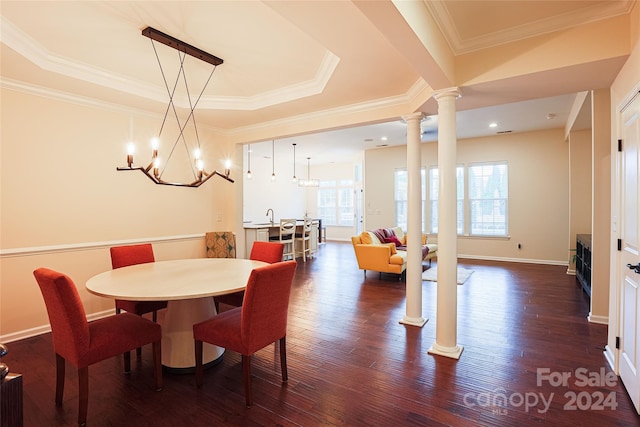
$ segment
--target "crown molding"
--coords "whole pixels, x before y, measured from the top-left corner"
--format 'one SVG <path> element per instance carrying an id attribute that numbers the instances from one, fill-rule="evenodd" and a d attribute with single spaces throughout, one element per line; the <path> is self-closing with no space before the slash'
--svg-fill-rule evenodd
<path id="1" fill-rule="evenodd" d="M 425 80 L 419 78 L 404 94 L 338 107 L 266 122 L 258 123 L 238 128 L 226 133 L 231 137 L 245 134 L 268 133 L 269 129 L 284 128 L 290 128 L 297 125 L 317 120 L 326 122 L 328 118 L 337 117 L 348 117 L 357 114 L 372 112 L 382 109 L 406 106 L 413 102 L 426 91 L 432 92 L 432 90 Z M 261 142 L 263 139 L 252 141 L 244 141 L 247 142 Z M 291 135 L 279 135 L 279 137 L 286 137 Z"/>
<path id="2" fill-rule="evenodd" d="M 572 12 L 559 15 L 503 30 L 468 39 L 462 39 L 459 33 L 455 22 L 449 13 L 445 2 L 422 0 L 433 17 L 455 55 L 459 55 L 516 41 L 557 31 L 563 29 L 570 28 L 630 13 L 634 4 L 634 0 L 604 2 Z"/>
<path id="3" fill-rule="evenodd" d="M 420 77 L 404 94 L 320 111 L 246 126 L 230 130 L 226 130 L 205 124 L 199 124 L 228 137 L 236 137 L 245 133 L 253 133 L 275 128 L 280 128 L 315 120 L 320 120 L 338 116 L 348 116 L 354 114 L 370 112 L 385 108 L 391 108 L 406 105 L 413 102 L 427 91 L 431 93 L 433 92 L 429 85 Z M 158 113 L 129 107 L 119 104 L 111 103 L 82 96 L 5 78 L 0 76 L 0 88 L 17 91 L 37 96 L 94 108 L 145 116 L 161 119 L 162 115 Z"/>
<path id="4" fill-rule="evenodd" d="M 246 110 L 251 111 L 288 102 L 322 93 L 340 61 L 339 57 L 327 50 L 319 67 L 313 79 L 305 81 L 247 97 L 203 97 L 198 105 L 198 109 Z"/>
<path id="5" fill-rule="evenodd" d="M 54 54 L 43 47 L 4 17 L 0 15 L 0 41 L 42 69 L 69 77 L 162 103 L 167 103 L 166 90 L 149 84 L 131 79 L 96 67 Z M 198 109 L 209 109 L 242 110 L 251 111 L 319 94 L 323 91 L 341 59 L 327 49 L 315 75 L 312 79 L 251 96 L 226 97 L 222 96 L 204 96 L 199 100 Z M 176 96 L 173 100 L 174 104 L 181 108 L 190 108 L 188 96 Z"/>

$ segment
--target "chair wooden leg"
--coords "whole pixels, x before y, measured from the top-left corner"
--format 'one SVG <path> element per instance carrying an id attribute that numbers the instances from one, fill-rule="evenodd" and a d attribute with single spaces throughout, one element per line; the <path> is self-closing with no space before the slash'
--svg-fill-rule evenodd
<path id="1" fill-rule="evenodd" d="M 136 358 L 139 359 L 141 358 L 142 354 L 142 348 L 140 347 L 139 346 L 136 350 Z"/>
<path id="2" fill-rule="evenodd" d="M 198 388 L 202 387 L 203 379 L 203 367 L 202 363 L 203 353 L 203 342 L 195 339 L 195 369 L 196 385 Z"/>
<path id="3" fill-rule="evenodd" d="M 245 391 L 246 404 L 247 408 L 252 406 L 252 399 L 251 376 L 251 356 L 242 355 L 243 378 Z"/>
<path id="4" fill-rule="evenodd" d="M 56 391 L 55 404 L 58 406 L 62 405 L 65 377 L 65 360 L 61 355 L 56 354 Z"/>
<path id="5" fill-rule="evenodd" d="M 154 323 L 157 323 L 157 310 L 154 310 L 152 313 L 152 319 Z"/>
<path id="6" fill-rule="evenodd" d="M 162 390 L 163 386 L 162 366 L 161 347 L 161 340 L 152 343 L 153 358 L 154 366 L 154 375 L 155 381 L 156 391 Z"/>
<path id="7" fill-rule="evenodd" d="M 130 373 L 131 369 L 131 355 L 129 351 L 128 351 L 123 354 L 124 360 L 124 372 L 126 373 Z"/>
<path id="8" fill-rule="evenodd" d="M 78 369 L 79 391 L 79 403 L 78 424 L 83 426 L 86 425 L 87 416 L 88 408 L 88 392 L 89 382 L 88 367 Z"/>
<path id="9" fill-rule="evenodd" d="M 283 382 L 287 382 L 288 380 L 287 359 L 286 361 L 286 337 L 282 337 L 279 341 L 280 341 L 280 354 L 281 368 L 282 378 Z"/>

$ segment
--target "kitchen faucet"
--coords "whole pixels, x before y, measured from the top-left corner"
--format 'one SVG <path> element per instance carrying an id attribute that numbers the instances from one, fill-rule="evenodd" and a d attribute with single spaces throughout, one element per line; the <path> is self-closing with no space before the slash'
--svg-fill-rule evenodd
<path id="1" fill-rule="evenodd" d="M 266 216 L 269 216 L 269 212 L 271 212 L 271 214 L 270 221 L 272 225 L 274 222 L 274 213 L 273 209 L 269 208 L 266 213 Z"/>

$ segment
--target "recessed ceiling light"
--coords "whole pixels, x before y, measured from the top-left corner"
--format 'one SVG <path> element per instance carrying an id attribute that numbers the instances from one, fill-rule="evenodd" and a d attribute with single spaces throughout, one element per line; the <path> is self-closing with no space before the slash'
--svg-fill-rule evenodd
<path id="1" fill-rule="evenodd" d="M 384 137 L 381 137 L 382 142 L 383 141 L 387 141 L 388 138 L 386 136 L 382 136 Z"/>
<path id="2" fill-rule="evenodd" d="M 491 128 L 494 128 L 498 126 L 499 125 L 495 122 L 493 122 L 489 124 L 490 129 Z"/>

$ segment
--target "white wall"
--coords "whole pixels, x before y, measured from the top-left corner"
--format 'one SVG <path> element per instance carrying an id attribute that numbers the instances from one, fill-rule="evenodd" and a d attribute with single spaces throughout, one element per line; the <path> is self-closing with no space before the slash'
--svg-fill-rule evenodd
<path id="1" fill-rule="evenodd" d="M 245 177 L 243 181 L 243 220 L 258 223 L 268 222 L 270 218 L 266 216 L 267 209 L 273 209 L 275 222 L 285 218 L 303 218 L 307 207 L 308 190 L 292 182 L 293 172 L 293 158 L 291 150 L 291 156 L 277 156 L 273 164 L 271 158 L 264 158 L 256 148 L 256 144 L 252 144 L 253 150 L 251 161 L 252 180 L 246 179 L 247 159 L 247 152 L 248 146 L 243 147 L 243 153 Z M 298 178 L 306 177 L 306 166 L 303 167 L 302 163 L 296 160 L 296 174 Z M 276 181 L 271 181 L 272 170 L 276 172 Z"/>
<path id="2" fill-rule="evenodd" d="M 1 133 L 0 184 L 2 199 L 0 207 L 1 248 L 0 267 L 0 340 L 8 341 L 21 331 L 40 331 L 49 324 L 43 301 L 32 273 L 35 268 L 47 267 L 67 273 L 76 283 L 89 316 L 113 308 L 113 301 L 91 295 L 83 287 L 88 277 L 111 268 L 108 246 L 130 242 L 152 242 L 157 259 L 185 258 L 204 255 L 204 232 L 214 230 L 234 230 L 236 214 L 236 185 L 215 177 L 197 189 L 156 185 L 138 171 L 116 172 L 116 166 L 125 166 L 126 154 L 125 147 L 129 139 L 144 141 L 158 129 L 161 118 L 104 104 L 88 103 L 81 99 L 59 98 L 53 93 L 42 96 L 3 88 L 1 93 L 2 125 Z M 224 143 L 210 128 L 198 126 L 205 158 L 213 163 L 229 156 L 233 159 L 234 147 Z M 140 147 L 136 162 L 145 163 L 150 155 Z M 234 168 L 232 176 L 239 172 Z"/>
<path id="3" fill-rule="evenodd" d="M 312 217 L 317 217 L 317 197 L 318 189 L 313 187 L 305 188 L 292 183 L 293 169 L 293 152 L 289 145 L 285 146 L 279 146 L 276 140 L 275 161 L 271 160 L 271 142 L 265 142 L 251 145 L 253 151 L 251 159 L 252 180 L 246 179 L 246 172 L 243 184 L 243 220 L 255 223 L 262 223 L 270 221 L 265 212 L 270 208 L 274 210 L 274 218 L 277 222 L 280 218 L 303 218 L 305 214 Z M 339 162 L 307 166 L 306 159 L 297 157 L 295 170 L 297 178 L 306 179 L 308 174 L 311 179 L 326 180 L 335 180 L 354 179 L 354 173 L 356 162 Z M 330 240 L 350 241 L 350 237 L 356 233 L 356 226 L 354 221 L 354 226 L 350 227 L 322 225 L 326 228 L 326 237 Z M 248 168 L 247 145 L 243 149 L 244 173 Z M 276 174 L 276 182 L 270 179 L 273 169 Z"/>
<path id="4" fill-rule="evenodd" d="M 460 237 L 458 243 L 458 256 L 466 257 L 566 264 L 568 259 L 569 207 L 569 170 L 568 145 L 564 142 L 563 129 L 504 135 L 492 137 L 459 140 L 457 147 L 457 161 L 460 166 L 475 162 L 507 161 L 509 172 L 509 238 L 484 238 Z M 365 230 L 394 225 L 395 213 L 393 190 L 393 174 L 397 168 L 406 168 L 406 146 L 365 151 Z M 424 143 L 422 147 L 422 166 L 428 167 L 437 165 L 437 143 Z M 523 246 L 517 249 L 518 242 Z"/>
<path id="5" fill-rule="evenodd" d="M 586 130 L 576 131 L 570 132 L 568 144 L 570 152 L 570 230 L 568 243 L 568 247 L 576 249 L 576 234 L 591 234 L 592 230 L 592 166 L 592 132 L 590 128 Z M 571 264 L 570 267 L 575 272 L 575 264 Z M 575 252 L 570 252 L 570 256 L 575 255 Z"/>

